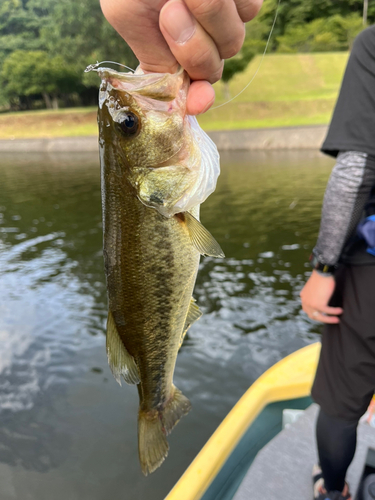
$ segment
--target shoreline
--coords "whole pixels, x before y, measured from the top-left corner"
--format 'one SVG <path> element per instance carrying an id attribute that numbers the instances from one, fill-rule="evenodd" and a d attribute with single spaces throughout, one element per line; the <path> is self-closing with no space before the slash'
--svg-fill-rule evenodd
<path id="1" fill-rule="evenodd" d="M 283 150 L 302 149 L 319 149 L 324 139 L 328 129 L 328 125 L 309 125 L 310 126 L 264 128 L 215 131 L 207 132 L 210 137 L 216 144 L 219 151 Z M 0 140 L 0 152 L 11 153 L 69 152 L 93 152 L 98 151 L 98 136 L 80 136 L 78 137 L 44 138 L 18 139 L 11 140 L 7 139 Z"/>

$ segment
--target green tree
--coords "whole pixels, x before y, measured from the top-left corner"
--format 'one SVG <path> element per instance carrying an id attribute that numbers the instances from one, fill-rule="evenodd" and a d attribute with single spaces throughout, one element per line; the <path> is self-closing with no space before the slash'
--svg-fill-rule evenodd
<path id="1" fill-rule="evenodd" d="M 273 50 L 277 48 L 279 40 L 293 29 L 298 27 L 302 30 L 310 23 L 318 19 L 323 19 L 327 20 L 337 15 L 344 19 L 348 19 L 348 22 L 362 18 L 363 6 L 363 0 L 291 0 L 285 1 L 281 0 L 278 12 L 278 16 L 274 31 L 274 35 L 272 45 Z M 257 19 L 261 22 L 266 24 L 270 27 L 275 15 L 276 10 L 279 0 L 265 0 L 263 6 Z M 370 1 L 368 11 L 368 24 L 375 23 L 375 2 Z M 326 24 L 326 33 L 330 32 Z"/>
<path id="2" fill-rule="evenodd" d="M 11 99 L 13 104 L 27 96 L 30 103 L 38 93 L 34 94 L 29 92 L 16 96 L 15 89 L 21 90 L 17 85 L 9 84 L 12 79 L 13 72 L 8 76 L 4 68 L 5 61 L 11 55 L 20 51 L 29 52 L 38 52 L 39 56 L 33 55 L 31 61 L 35 66 L 32 74 L 36 73 L 35 68 L 41 65 L 42 52 L 49 55 L 48 62 L 53 65 L 50 70 L 54 91 L 43 92 L 45 103 L 49 106 L 48 97 L 56 106 L 58 95 L 66 94 L 67 86 L 83 100 L 90 96 L 96 100 L 98 80 L 95 74 L 84 74 L 85 66 L 99 60 L 110 59 L 134 67 L 138 64 L 131 50 L 105 19 L 102 14 L 98 0 L 65 0 L 61 2 L 57 0 L 0 0 L 0 68 L 2 68 L 0 79 L 0 105 Z M 22 57 L 18 53 L 14 60 L 19 66 L 14 71 L 23 71 L 26 67 L 21 61 Z M 62 78 L 58 65 L 64 70 L 66 77 Z M 56 89 L 56 80 L 63 87 Z M 73 82 L 77 83 L 75 89 L 70 88 Z M 24 85 L 28 89 L 34 86 Z M 44 74 L 48 74 L 44 67 Z M 5 67 L 10 70 L 9 64 Z"/>
<path id="3" fill-rule="evenodd" d="M 53 7 L 58 0 L 0 0 L 0 68 L 2 68 L 5 60 L 12 53 L 19 50 L 41 50 L 45 49 L 43 42 L 40 37 L 41 28 L 45 25 Z M 7 94 L 4 89 L 4 83 L 0 76 L 0 106 L 5 106 L 8 102 Z"/>
<path id="4" fill-rule="evenodd" d="M 86 87 L 94 86 L 98 87 L 98 77 L 92 73 L 83 74 L 85 66 L 102 60 L 112 60 L 135 68 L 138 64 L 137 60 L 129 47 L 105 19 L 101 11 L 98 0 L 82 0 L 78 1 L 67 0 L 57 3 L 49 19 L 48 25 L 43 28 L 41 35 L 49 52 L 55 54 L 60 54 L 76 73 L 81 76 L 82 82 Z"/>
<path id="5" fill-rule="evenodd" d="M 20 100 L 24 95 L 27 101 L 33 96 L 41 95 L 47 108 L 58 108 L 58 98 L 61 94 L 68 93 L 77 88 L 78 82 L 75 73 L 72 72 L 61 56 L 50 57 L 46 52 L 40 51 L 28 51 L 18 50 L 9 55 L 4 62 L 1 76 L 4 83 L 4 90 L 10 102 L 14 104 L 18 104 Z"/>
<path id="6" fill-rule="evenodd" d="M 292 25 L 288 27 L 284 35 L 278 37 L 278 52 L 319 52 L 341 50 L 346 50 L 351 48 L 354 39 L 363 28 L 361 15 L 355 14 L 351 14 L 345 17 L 337 14 L 328 18 L 315 19 L 312 22 L 301 25 Z"/>
<path id="7" fill-rule="evenodd" d="M 340 16 L 336 16 L 337 22 L 340 27 L 340 35 L 345 42 L 346 46 L 351 50 L 354 40 L 359 33 L 364 29 L 362 16 L 358 14 L 352 14 L 345 17 Z"/>
<path id="8" fill-rule="evenodd" d="M 40 50 L 45 48 L 43 41 L 40 37 L 41 30 L 45 25 L 57 0 L 20 0 L 2 0 L 0 3 L 0 65 L 8 55 L 16 50 Z"/>

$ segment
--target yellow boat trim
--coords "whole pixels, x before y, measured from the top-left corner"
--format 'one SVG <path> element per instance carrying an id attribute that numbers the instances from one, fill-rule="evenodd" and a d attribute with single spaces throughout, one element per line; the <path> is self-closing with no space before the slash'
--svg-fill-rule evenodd
<path id="1" fill-rule="evenodd" d="M 314 343 L 291 354 L 274 365 L 255 381 L 226 417 L 168 495 L 165 500 L 200 500 L 229 456 L 251 424 L 266 405 L 273 402 L 305 397 L 309 395 L 314 377 L 320 351 L 320 343 Z"/>

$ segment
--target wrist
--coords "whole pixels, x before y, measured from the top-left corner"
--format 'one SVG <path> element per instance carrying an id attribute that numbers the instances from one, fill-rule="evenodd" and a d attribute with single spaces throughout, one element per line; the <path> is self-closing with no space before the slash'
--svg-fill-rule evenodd
<path id="1" fill-rule="evenodd" d="M 334 276 L 334 274 L 333 273 L 318 271 L 320 270 L 313 269 L 313 273 L 321 277 L 328 278 L 330 278 Z"/>
<path id="2" fill-rule="evenodd" d="M 319 275 L 327 277 L 329 276 L 333 276 L 337 268 L 337 264 L 333 265 L 322 262 L 313 252 L 310 256 L 309 260 L 310 264 L 314 271 L 316 271 Z"/>

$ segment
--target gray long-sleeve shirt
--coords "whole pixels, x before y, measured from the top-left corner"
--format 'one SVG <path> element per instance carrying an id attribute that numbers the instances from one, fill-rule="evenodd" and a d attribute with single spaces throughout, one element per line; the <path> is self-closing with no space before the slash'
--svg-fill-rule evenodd
<path id="1" fill-rule="evenodd" d="M 328 183 L 324 199 L 321 225 L 318 239 L 314 252 L 322 263 L 333 265 L 340 261 L 351 263 L 375 264 L 375 257 L 367 253 L 365 241 L 356 241 L 353 237 L 358 223 L 363 215 L 364 206 L 371 196 L 371 192 L 375 185 L 375 24 L 362 31 L 355 39 L 345 72 L 340 91 L 326 139 L 322 147 L 323 152 L 338 158 Z"/>
<path id="2" fill-rule="evenodd" d="M 330 265 L 336 264 L 342 255 L 362 216 L 364 212 L 364 208 L 370 197 L 372 190 L 375 185 L 375 161 L 365 153 L 352 151 L 339 153 L 327 186 L 324 198 L 321 223 L 318 240 L 313 251 L 320 261 Z M 361 263 L 368 263 L 375 264 L 375 257 L 365 254 L 365 258 L 361 257 Z M 351 260 L 356 261 L 356 256 L 345 257 L 345 261 Z M 364 244 L 359 246 L 363 253 Z M 349 256 L 354 252 L 349 250 Z"/>

